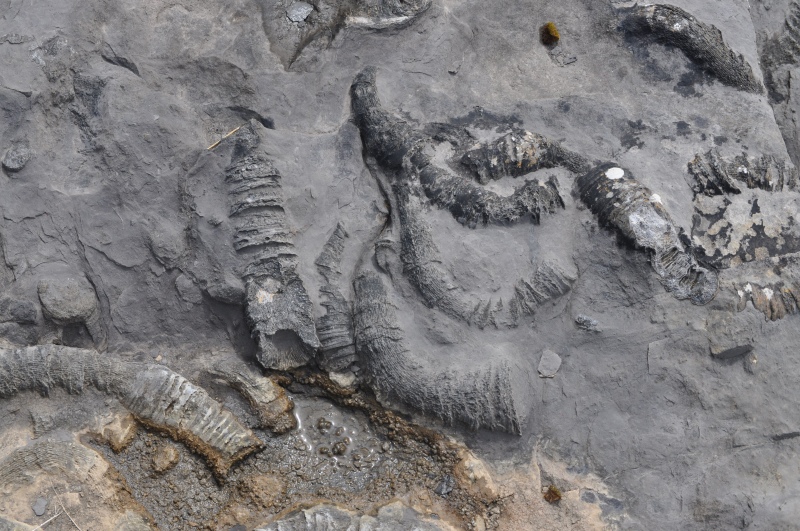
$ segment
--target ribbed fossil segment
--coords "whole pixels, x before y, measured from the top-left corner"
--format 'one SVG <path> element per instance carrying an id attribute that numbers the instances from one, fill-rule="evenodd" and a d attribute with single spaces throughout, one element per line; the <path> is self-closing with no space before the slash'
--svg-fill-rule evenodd
<path id="1" fill-rule="evenodd" d="M 480 361 L 467 367 L 438 365 L 423 354 L 418 355 L 408 350 L 392 301 L 381 277 L 373 271 L 361 271 L 354 282 L 356 301 L 354 320 L 357 349 L 374 388 L 379 397 L 400 402 L 424 413 L 435 415 L 450 425 L 461 421 L 474 429 L 485 428 L 520 433 L 531 410 L 534 398 L 528 381 L 533 377 L 530 368 L 509 359 L 498 360 L 490 356 L 483 356 Z"/>
<path id="2" fill-rule="evenodd" d="M 741 90 L 758 94 L 763 93 L 763 85 L 756 79 L 751 67 L 741 54 L 734 52 L 726 43 L 719 29 L 712 25 L 701 22 L 685 10 L 669 5 L 658 4 L 654 5 L 638 5 L 621 11 L 625 17 L 622 26 L 627 33 L 637 36 L 650 36 L 658 42 L 678 48 L 690 59 L 724 84 Z"/>
<path id="3" fill-rule="evenodd" d="M 482 187 L 463 177 L 455 175 L 433 164 L 425 148 L 433 141 L 404 122 L 384 111 L 381 107 L 375 83 L 375 68 L 369 67 L 358 74 L 351 87 L 352 107 L 356 123 L 360 129 L 363 144 L 367 153 L 375 158 L 384 169 L 390 171 L 401 171 L 400 184 L 417 179 L 429 200 L 438 207 L 447 209 L 461 223 L 473 228 L 478 224 L 515 222 L 528 214 L 534 223 L 538 223 L 542 212 L 553 212 L 558 208 L 563 208 L 564 204 L 558 192 L 556 179 L 552 178 L 544 183 L 537 180 L 530 180 L 517 187 L 511 196 L 504 197 Z M 476 153 L 471 160 L 474 164 L 484 165 Z M 542 143 L 550 142 L 540 137 Z"/>
<path id="4" fill-rule="evenodd" d="M 142 423 L 164 432 L 187 445 L 206 458 L 218 476 L 224 476 L 232 464 L 264 446 L 255 435 L 202 389 L 164 366 L 123 362 L 100 356 L 93 351 L 49 345 L 9 350 L 0 348 L 0 397 L 8 397 L 24 391 L 38 391 L 46 395 L 50 389 L 57 387 L 79 395 L 88 385 L 115 397 Z"/>
<path id="5" fill-rule="evenodd" d="M 742 188 L 759 189 L 778 192 L 785 189 L 792 190 L 796 189 L 798 185 L 798 172 L 794 166 L 773 156 L 749 157 L 745 154 L 729 159 L 722 158 L 717 151 L 712 150 L 703 155 L 698 155 L 688 163 L 689 170 L 694 179 L 693 189 L 696 193 L 700 193 L 710 196 L 726 194 L 741 194 Z"/>
<path id="6" fill-rule="evenodd" d="M 351 303 L 342 295 L 339 285 L 341 276 L 340 265 L 345 245 L 345 240 L 348 236 L 344 226 L 339 222 L 326 243 L 315 263 L 320 274 L 326 280 L 319 290 L 324 300 L 321 305 L 326 308 L 326 313 L 317 320 L 316 327 L 321 346 L 320 351 L 320 363 L 326 370 L 341 371 L 356 361 L 356 355 L 353 335 L 352 312 Z"/>
<path id="7" fill-rule="evenodd" d="M 51 474 L 61 476 L 65 475 L 88 476 L 93 468 L 101 464 L 102 458 L 98 453 L 78 443 L 70 441 L 52 441 L 47 440 L 34 442 L 28 446 L 14 450 L 0 462 L 0 490 L 5 491 L 31 481 L 39 474 Z M 0 519 L 0 529 L 4 529 L 2 523 Z"/>
<path id="8" fill-rule="evenodd" d="M 672 220 L 657 196 L 637 181 L 626 171 L 612 163 L 604 163 L 577 179 L 578 190 L 581 198 L 598 218 L 602 225 L 615 229 L 637 246 L 648 251 L 651 256 L 651 263 L 666 290 L 678 299 L 688 299 L 694 304 L 702 305 L 711 301 L 718 290 L 718 280 L 716 272 L 700 266 L 692 255 L 686 251 Z"/>
<path id="9" fill-rule="evenodd" d="M 800 313 L 800 279 L 785 278 L 779 282 L 763 286 L 752 283 L 746 283 L 737 290 L 739 297 L 737 307 L 739 311 L 744 310 L 748 301 L 752 303 L 754 307 L 763 313 L 767 319 L 775 321 L 788 315 Z"/>
<path id="10" fill-rule="evenodd" d="M 514 287 L 514 294 L 509 303 L 509 310 L 512 323 L 517 325 L 522 315 L 535 315 L 536 307 L 549 300 L 554 300 L 568 293 L 577 277 L 574 273 L 565 271 L 557 262 L 550 260 L 544 260 L 539 266 L 533 276 L 528 280 L 520 278 Z"/>
<path id="11" fill-rule="evenodd" d="M 788 15 L 785 21 L 783 31 L 765 43 L 762 59 L 768 70 L 777 66 L 784 64 L 797 64 L 800 53 L 800 4 L 796 1 L 792 1 L 789 6 Z"/>
<path id="12" fill-rule="evenodd" d="M 264 367 L 283 370 L 303 365 L 311 359 L 319 345 L 312 315 L 312 304 L 297 271 L 297 259 L 287 226 L 283 203 L 280 174 L 269 159 L 257 150 L 260 139 L 254 131 L 247 129 L 241 133 L 225 176 L 231 203 L 230 214 L 235 226 L 234 249 L 251 257 L 243 278 L 246 284 L 246 310 L 252 333 L 259 346 L 258 360 Z"/>
<path id="13" fill-rule="evenodd" d="M 522 130 L 515 130 L 492 142 L 480 145 L 471 149 L 461 157 L 461 163 L 467 167 L 481 184 L 507 176 L 521 176 L 544 168 L 565 167 L 576 173 L 584 173 L 590 169 L 585 158 L 567 150 L 558 143 L 538 134 Z"/>
<path id="14" fill-rule="evenodd" d="M 280 183 L 280 175 L 266 158 L 260 155 L 246 156 L 235 162 L 226 170 L 226 181 L 229 185 L 229 193 L 231 197 L 231 204 L 230 215 L 233 216 L 264 207 L 281 207 L 283 203 L 282 193 Z"/>
<path id="15" fill-rule="evenodd" d="M 277 434 L 285 433 L 297 427 L 297 420 L 293 415 L 294 404 L 287 396 L 283 388 L 272 379 L 264 376 L 244 365 L 230 367 L 230 363 L 216 365 L 217 366 L 207 371 L 211 376 L 223 381 L 243 395 L 257 415 L 262 429 L 267 429 Z"/>
<path id="16" fill-rule="evenodd" d="M 394 188 L 398 202 L 401 236 L 401 258 L 404 274 L 417 289 L 427 305 L 438 309 L 451 317 L 468 322 L 472 321 L 475 303 L 470 304 L 453 284 L 447 281 L 448 275 L 440 265 L 442 261 L 440 254 L 433 240 L 431 228 L 420 216 L 419 199 L 397 184 Z"/>

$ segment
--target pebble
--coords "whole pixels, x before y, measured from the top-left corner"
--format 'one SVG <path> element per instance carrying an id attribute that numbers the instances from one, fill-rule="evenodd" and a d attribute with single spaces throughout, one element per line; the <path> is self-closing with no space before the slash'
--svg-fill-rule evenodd
<path id="1" fill-rule="evenodd" d="M 552 351 L 545 349 L 542 354 L 538 367 L 538 371 L 541 378 L 553 378 L 560 368 L 562 361 L 559 355 Z"/>
<path id="2" fill-rule="evenodd" d="M 48 502 L 46 498 L 40 497 L 35 500 L 35 501 L 31 508 L 36 516 L 42 516 L 45 514 Z"/>
<path id="3" fill-rule="evenodd" d="M 305 21 L 308 16 L 310 15 L 313 10 L 313 6 L 308 3 L 304 2 L 294 2 L 286 11 L 288 19 L 293 22 L 297 23 Z"/>

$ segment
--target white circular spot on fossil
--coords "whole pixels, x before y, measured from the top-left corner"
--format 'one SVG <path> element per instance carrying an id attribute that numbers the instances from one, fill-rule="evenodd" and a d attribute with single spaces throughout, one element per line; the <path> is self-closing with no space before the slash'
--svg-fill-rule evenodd
<path id="1" fill-rule="evenodd" d="M 663 204 L 661 198 L 658 194 L 654 193 L 650 196 L 649 200 L 652 204 L 653 203 Z"/>
<path id="2" fill-rule="evenodd" d="M 612 198 L 613 198 L 613 192 L 608 192 L 610 193 L 607 193 L 605 197 L 609 199 Z"/>
<path id="3" fill-rule="evenodd" d="M 609 179 L 614 180 L 621 179 L 624 175 L 624 169 L 617 167 L 612 167 L 605 172 L 605 176 Z"/>

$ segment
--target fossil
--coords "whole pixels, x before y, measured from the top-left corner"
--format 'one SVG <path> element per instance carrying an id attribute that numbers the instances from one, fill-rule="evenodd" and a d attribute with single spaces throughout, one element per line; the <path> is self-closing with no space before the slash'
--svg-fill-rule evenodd
<path id="1" fill-rule="evenodd" d="M 313 319 L 311 302 L 297 270 L 297 257 L 288 232 L 280 183 L 281 175 L 268 158 L 259 149 L 260 137 L 249 125 L 238 134 L 230 165 L 224 173 L 230 199 L 230 215 L 235 221 L 234 248 L 249 257 L 249 263 L 244 273 L 247 316 L 251 326 L 251 333 L 259 345 L 258 360 L 264 367 L 283 370 L 303 365 L 313 358 L 316 349 L 320 346 Z"/>
<path id="2" fill-rule="evenodd" d="M 24 391 L 38 391 L 46 396 L 51 388 L 61 388 L 72 394 L 79 394 L 88 386 L 115 397 L 142 423 L 165 433 L 188 446 L 204 457 L 218 476 L 225 476 L 231 465 L 263 447 L 262 443 L 254 434 L 201 388 L 162 365 L 125 362 L 100 355 L 94 351 L 51 345 L 13 349 L 0 349 L 0 397 L 8 397 Z"/>
<path id="3" fill-rule="evenodd" d="M 397 400 L 422 412 L 436 416 L 448 423 L 462 422 L 473 428 L 498 429 L 520 434 L 535 399 L 527 382 L 533 377 L 533 370 L 522 361 L 518 362 L 511 358 L 497 359 L 487 356 L 473 366 L 448 366 L 412 353 L 405 344 L 402 330 L 398 323 L 395 309 L 381 275 L 365 269 L 356 276 L 355 338 L 360 358 L 365 365 L 373 388 L 379 396 Z"/>
<path id="4" fill-rule="evenodd" d="M 315 263 L 320 274 L 326 281 L 320 288 L 320 293 L 325 299 L 322 305 L 327 312 L 317 320 L 316 327 L 321 346 L 319 356 L 321 365 L 328 370 L 341 371 L 357 360 L 354 346 L 351 303 L 342 294 L 339 283 L 341 277 L 340 264 L 344 247 L 344 241 L 348 236 L 342 223 L 338 223 L 327 241 Z"/>
<path id="5" fill-rule="evenodd" d="M 712 300 L 718 290 L 718 279 L 715 271 L 700 266 L 681 241 L 679 232 L 657 196 L 631 176 L 630 172 L 610 163 L 603 163 L 579 178 L 576 182 L 580 197 L 598 218 L 601 224 L 615 229 L 634 244 L 650 253 L 652 266 L 659 277 L 663 286 L 678 299 L 689 299 L 693 304 L 704 305 Z"/>
<path id="6" fill-rule="evenodd" d="M 653 5 L 637 5 L 620 11 L 624 18 L 622 25 L 623 30 L 630 35 L 652 37 L 655 41 L 680 49 L 686 56 L 724 84 L 748 92 L 759 94 L 763 93 L 763 85 L 756 79 L 751 67 L 741 54 L 737 54 L 727 45 L 719 29 L 712 25 L 701 22 L 687 11 L 671 5 L 657 4 Z"/>

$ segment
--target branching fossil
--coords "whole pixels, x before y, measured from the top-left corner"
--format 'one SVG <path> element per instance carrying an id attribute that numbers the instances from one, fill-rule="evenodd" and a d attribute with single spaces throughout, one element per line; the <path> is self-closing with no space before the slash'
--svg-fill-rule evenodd
<path id="1" fill-rule="evenodd" d="M 651 254 L 651 263 L 663 286 L 678 299 L 689 299 L 693 304 L 704 305 L 712 300 L 718 288 L 717 274 L 712 270 L 701 267 L 685 249 L 679 237 L 679 233 L 657 196 L 633 178 L 629 172 L 611 163 L 604 163 L 579 178 L 576 183 L 581 198 L 598 218 L 601 224 L 615 229 L 637 246 L 646 250 Z"/>
<path id="2" fill-rule="evenodd" d="M 44 395 L 54 388 L 61 388 L 72 394 L 79 394 L 88 386 L 115 397 L 142 423 L 160 431 L 185 444 L 204 457 L 218 476 L 223 477 L 233 464 L 263 447 L 263 443 L 247 428 L 202 389 L 166 367 L 158 365 L 124 362 L 100 355 L 93 351 L 51 345 L 13 349 L 0 349 L 0 397 L 8 397 L 24 391 L 38 391 Z"/>
<path id="3" fill-rule="evenodd" d="M 719 29 L 712 25 L 702 22 L 686 11 L 674 6 L 662 4 L 638 5 L 621 11 L 625 18 L 621 26 L 626 33 L 636 36 L 649 36 L 658 42 L 678 48 L 690 59 L 724 84 L 748 92 L 759 94 L 763 93 L 763 86 L 756 78 L 751 68 L 742 55 L 734 52 L 725 42 Z"/>

